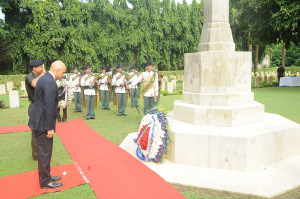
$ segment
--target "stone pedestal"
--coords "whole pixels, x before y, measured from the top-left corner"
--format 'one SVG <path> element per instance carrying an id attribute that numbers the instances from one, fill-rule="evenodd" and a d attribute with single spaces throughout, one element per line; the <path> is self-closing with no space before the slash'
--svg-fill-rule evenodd
<path id="1" fill-rule="evenodd" d="M 171 150 L 168 159 L 175 163 L 205 167 L 243 171 L 249 170 L 269 164 L 295 156 L 300 155 L 300 125 L 285 118 L 279 115 L 265 113 L 264 117 L 265 121 L 233 127 L 220 127 L 201 125 L 193 125 L 173 119 L 170 120 L 170 124 L 173 140 L 171 143 Z"/>
<path id="2" fill-rule="evenodd" d="M 185 122 L 198 125 L 231 126 L 241 125 L 256 122 L 263 121 L 264 110 L 264 106 L 254 101 L 254 96 L 251 90 L 251 53 L 247 52 L 215 51 L 217 52 L 202 52 L 186 54 L 184 58 L 185 70 L 185 80 L 186 84 L 184 84 L 182 102 L 174 102 L 174 119 Z"/>
<path id="3" fill-rule="evenodd" d="M 10 109 L 11 108 L 19 108 L 19 98 L 18 91 L 9 91 Z"/>
<path id="4" fill-rule="evenodd" d="M 6 94 L 6 91 L 5 84 L 0 84 L 0 95 Z"/>

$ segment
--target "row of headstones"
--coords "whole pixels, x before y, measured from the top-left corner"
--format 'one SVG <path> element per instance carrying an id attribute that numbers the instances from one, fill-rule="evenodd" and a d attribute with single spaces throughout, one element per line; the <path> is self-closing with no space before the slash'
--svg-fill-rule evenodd
<path id="1" fill-rule="evenodd" d="M 259 76 L 263 78 L 266 76 L 268 77 L 273 76 L 273 77 L 277 77 L 277 72 L 272 71 L 274 72 L 269 71 L 271 72 L 259 72 L 261 73 L 255 72 L 257 73 L 252 72 L 252 77 L 259 77 Z M 297 75 L 298 77 L 300 74 L 298 71 L 296 74 L 292 74 L 291 71 L 286 72 L 285 70 L 285 77 Z"/>
<path id="2" fill-rule="evenodd" d="M 0 84 L 0 95 L 2 94 L 6 94 L 6 90 L 8 91 L 12 91 L 14 87 L 14 83 L 12 82 L 7 82 L 5 86 L 5 84 Z M 25 81 L 21 81 L 21 90 L 25 90 L 24 91 L 26 90 L 25 85 Z"/>
<path id="3" fill-rule="evenodd" d="M 19 102 L 19 92 L 17 90 L 13 90 L 14 86 L 14 83 L 12 82 L 7 82 L 5 86 L 5 84 L 0 84 L 0 95 L 2 94 L 6 94 L 6 90 L 9 91 L 9 98 L 10 104 L 10 108 L 18 108 L 20 107 Z M 21 81 L 21 90 L 27 91 L 26 90 L 25 85 L 25 81 Z"/>
<path id="4" fill-rule="evenodd" d="M 170 79 L 177 80 L 182 80 L 183 81 L 184 80 L 184 76 L 178 75 L 176 76 L 170 75 Z M 168 77 L 166 76 L 165 76 L 163 77 Z"/>
<path id="5" fill-rule="evenodd" d="M 256 87 L 259 87 L 260 80 L 261 81 L 269 82 L 270 86 L 273 82 L 274 78 L 275 78 L 277 82 L 278 80 L 278 78 L 276 77 L 270 76 L 258 77 L 260 76 L 254 78 L 254 82 Z"/>
<path id="6" fill-rule="evenodd" d="M 170 83 L 167 76 L 164 76 L 162 79 L 162 83 L 161 90 L 163 91 L 167 90 L 169 94 L 170 93 L 171 93 L 177 90 L 177 83 L 176 85 L 177 79 L 176 81 L 177 77 L 179 80 L 183 80 L 184 78 L 184 76 L 177 75 L 179 76 L 176 77 L 171 75 L 170 78 L 171 79 Z M 183 84 L 184 86 L 184 82 L 182 82 Z"/>

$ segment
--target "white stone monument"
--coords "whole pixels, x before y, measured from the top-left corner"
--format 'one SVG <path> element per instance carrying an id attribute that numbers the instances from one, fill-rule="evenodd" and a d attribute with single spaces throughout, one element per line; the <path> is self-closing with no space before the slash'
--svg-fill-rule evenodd
<path id="1" fill-rule="evenodd" d="M 7 82 L 6 85 L 8 91 L 11 91 L 13 88 L 13 82 Z"/>
<path id="2" fill-rule="evenodd" d="M 6 94 L 5 84 L 0 84 L 0 95 Z"/>
<path id="3" fill-rule="evenodd" d="M 251 52 L 235 52 L 229 21 L 229 0 L 204 0 L 204 24 L 197 53 L 185 54 L 183 100 L 174 102 L 174 111 L 170 114 L 169 123 L 173 139 L 171 143 L 169 157 L 163 164 L 156 164 L 152 162 L 142 162 L 169 182 L 195 186 L 263 196 L 269 198 L 280 194 L 285 191 L 299 186 L 300 182 L 300 125 L 276 114 L 264 113 L 264 106 L 254 101 L 254 96 L 251 90 Z M 132 140 L 137 137 L 137 133 L 130 133 L 122 143 L 120 147 L 136 157 L 136 145 Z"/>
<path id="4" fill-rule="evenodd" d="M 26 89 L 25 85 L 25 81 L 21 81 L 21 90 L 25 91 Z"/>
<path id="5" fill-rule="evenodd" d="M 204 23 L 197 53 L 184 54 L 184 77 L 185 81 L 182 100 L 174 101 L 174 110 L 171 116 L 170 126 L 174 139 L 171 148 L 169 159 L 175 163 L 224 169 L 244 171 L 268 164 L 300 154 L 300 125 L 277 115 L 264 113 L 264 105 L 254 101 L 254 95 L 251 91 L 251 72 L 252 56 L 251 52 L 236 52 L 229 21 L 229 0 L 204 0 Z M 277 125 L 274 127 L 275 120 Z"/>
<path id="6" fill-rule="evenodd" d="M 18 91 L 9 91 L 10 109 L 11 108 L 19 108 L 19 98 Z"/>

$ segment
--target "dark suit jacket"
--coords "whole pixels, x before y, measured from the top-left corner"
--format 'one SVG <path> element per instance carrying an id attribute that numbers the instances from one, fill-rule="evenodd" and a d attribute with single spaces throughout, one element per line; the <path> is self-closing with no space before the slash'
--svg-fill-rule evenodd
<path id="1" fill-rule="evenodd" d="M 56 118 L 58 102 L 58 90 L 56 82 L 52 75 L 48 72 L 46 74 L 41 77 L 38 81 L 36 85 L 34 96 L 34 106 L 32 110 L 30 115 L 29 124 L 28 124 L 31 129 L 34 130 L 42 131 L 55 129 L 56 123 Z"/>

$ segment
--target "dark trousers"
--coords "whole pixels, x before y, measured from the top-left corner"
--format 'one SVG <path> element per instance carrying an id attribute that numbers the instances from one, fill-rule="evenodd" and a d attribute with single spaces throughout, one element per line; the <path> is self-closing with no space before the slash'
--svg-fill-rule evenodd
<path id="1" fill-rule="evenodd" d="M 67 118 L 67 106 L 64 110 L 63 108 L 63 118 L 61 119 L 66 120 Z M 57 108 L 57 119 L 60 120 L 61 120 L 60 109 L 61 108 Z"/>
<path id="2" fill-rule="evenodd" d="M 109 91 L 105 90 L 103 90 L 101 91 L 102 103 L 102 108 L 109 108 Z"/>
<path id="3" fill-rule="evenodd" d="M 95 95 L 86 95 L 86 106 L 87 104 L 86 115 L 87 119 L 95 118 L 94 107 L 95 99 Z"/>
<path id="4" fill-rule="evenodd" d="M 39 159 L 38 158 L 38 149 L 37 144 L 36 131 L 32 130 L 31 146 L 32 150 L 32 158 L 35 160 Z M 30 114 L 34 104 L 32 103 L 31 102 L 28 108 L 28 114 L 30 118 Z"/>
<path id="5" fill-rule="evenodd" d="M 117 93 L 118 107 L 118 115 L 120 115 L 125 114 L 126 102 L 126 98 L 127 94 L 125 93 Z"/>
<path id="6" fill-rule="evenodd" d="M 131 106 L 133 107 L 138 106 L 138 102 L 139 90 L 138 88 L 131 88 Z"/>
<path id="7" fill-rule="evenodd" d="M 147 111 L 152 109 L 154 107 L 158 105 L 158 103 L 154 101 L 154 97 L 145 97 L 144 95 L 144 115 L 146 115 Z"/>
<path id="8" fill-rule="evenodd" d="M 81 113 L 82 109 L 82 99 L 81 92 L 74 92 L 75 109 L 75 113 L 76 112 L 80 111 Z"/>
<path id="9" fill-rule="evenodd" d="M 38 154 L 38 166 L 39 180 L 40 186 L 45 186 L 53 180 L 51 180 L 50 169 L 50 163 L 52 155 L 53 143 L 53 138 L 48 139 L 47 137 L 46 139 L 47 131 L 42 131 L 44 132 L 38 131 L 36 131 L 37 138 Z"/>

